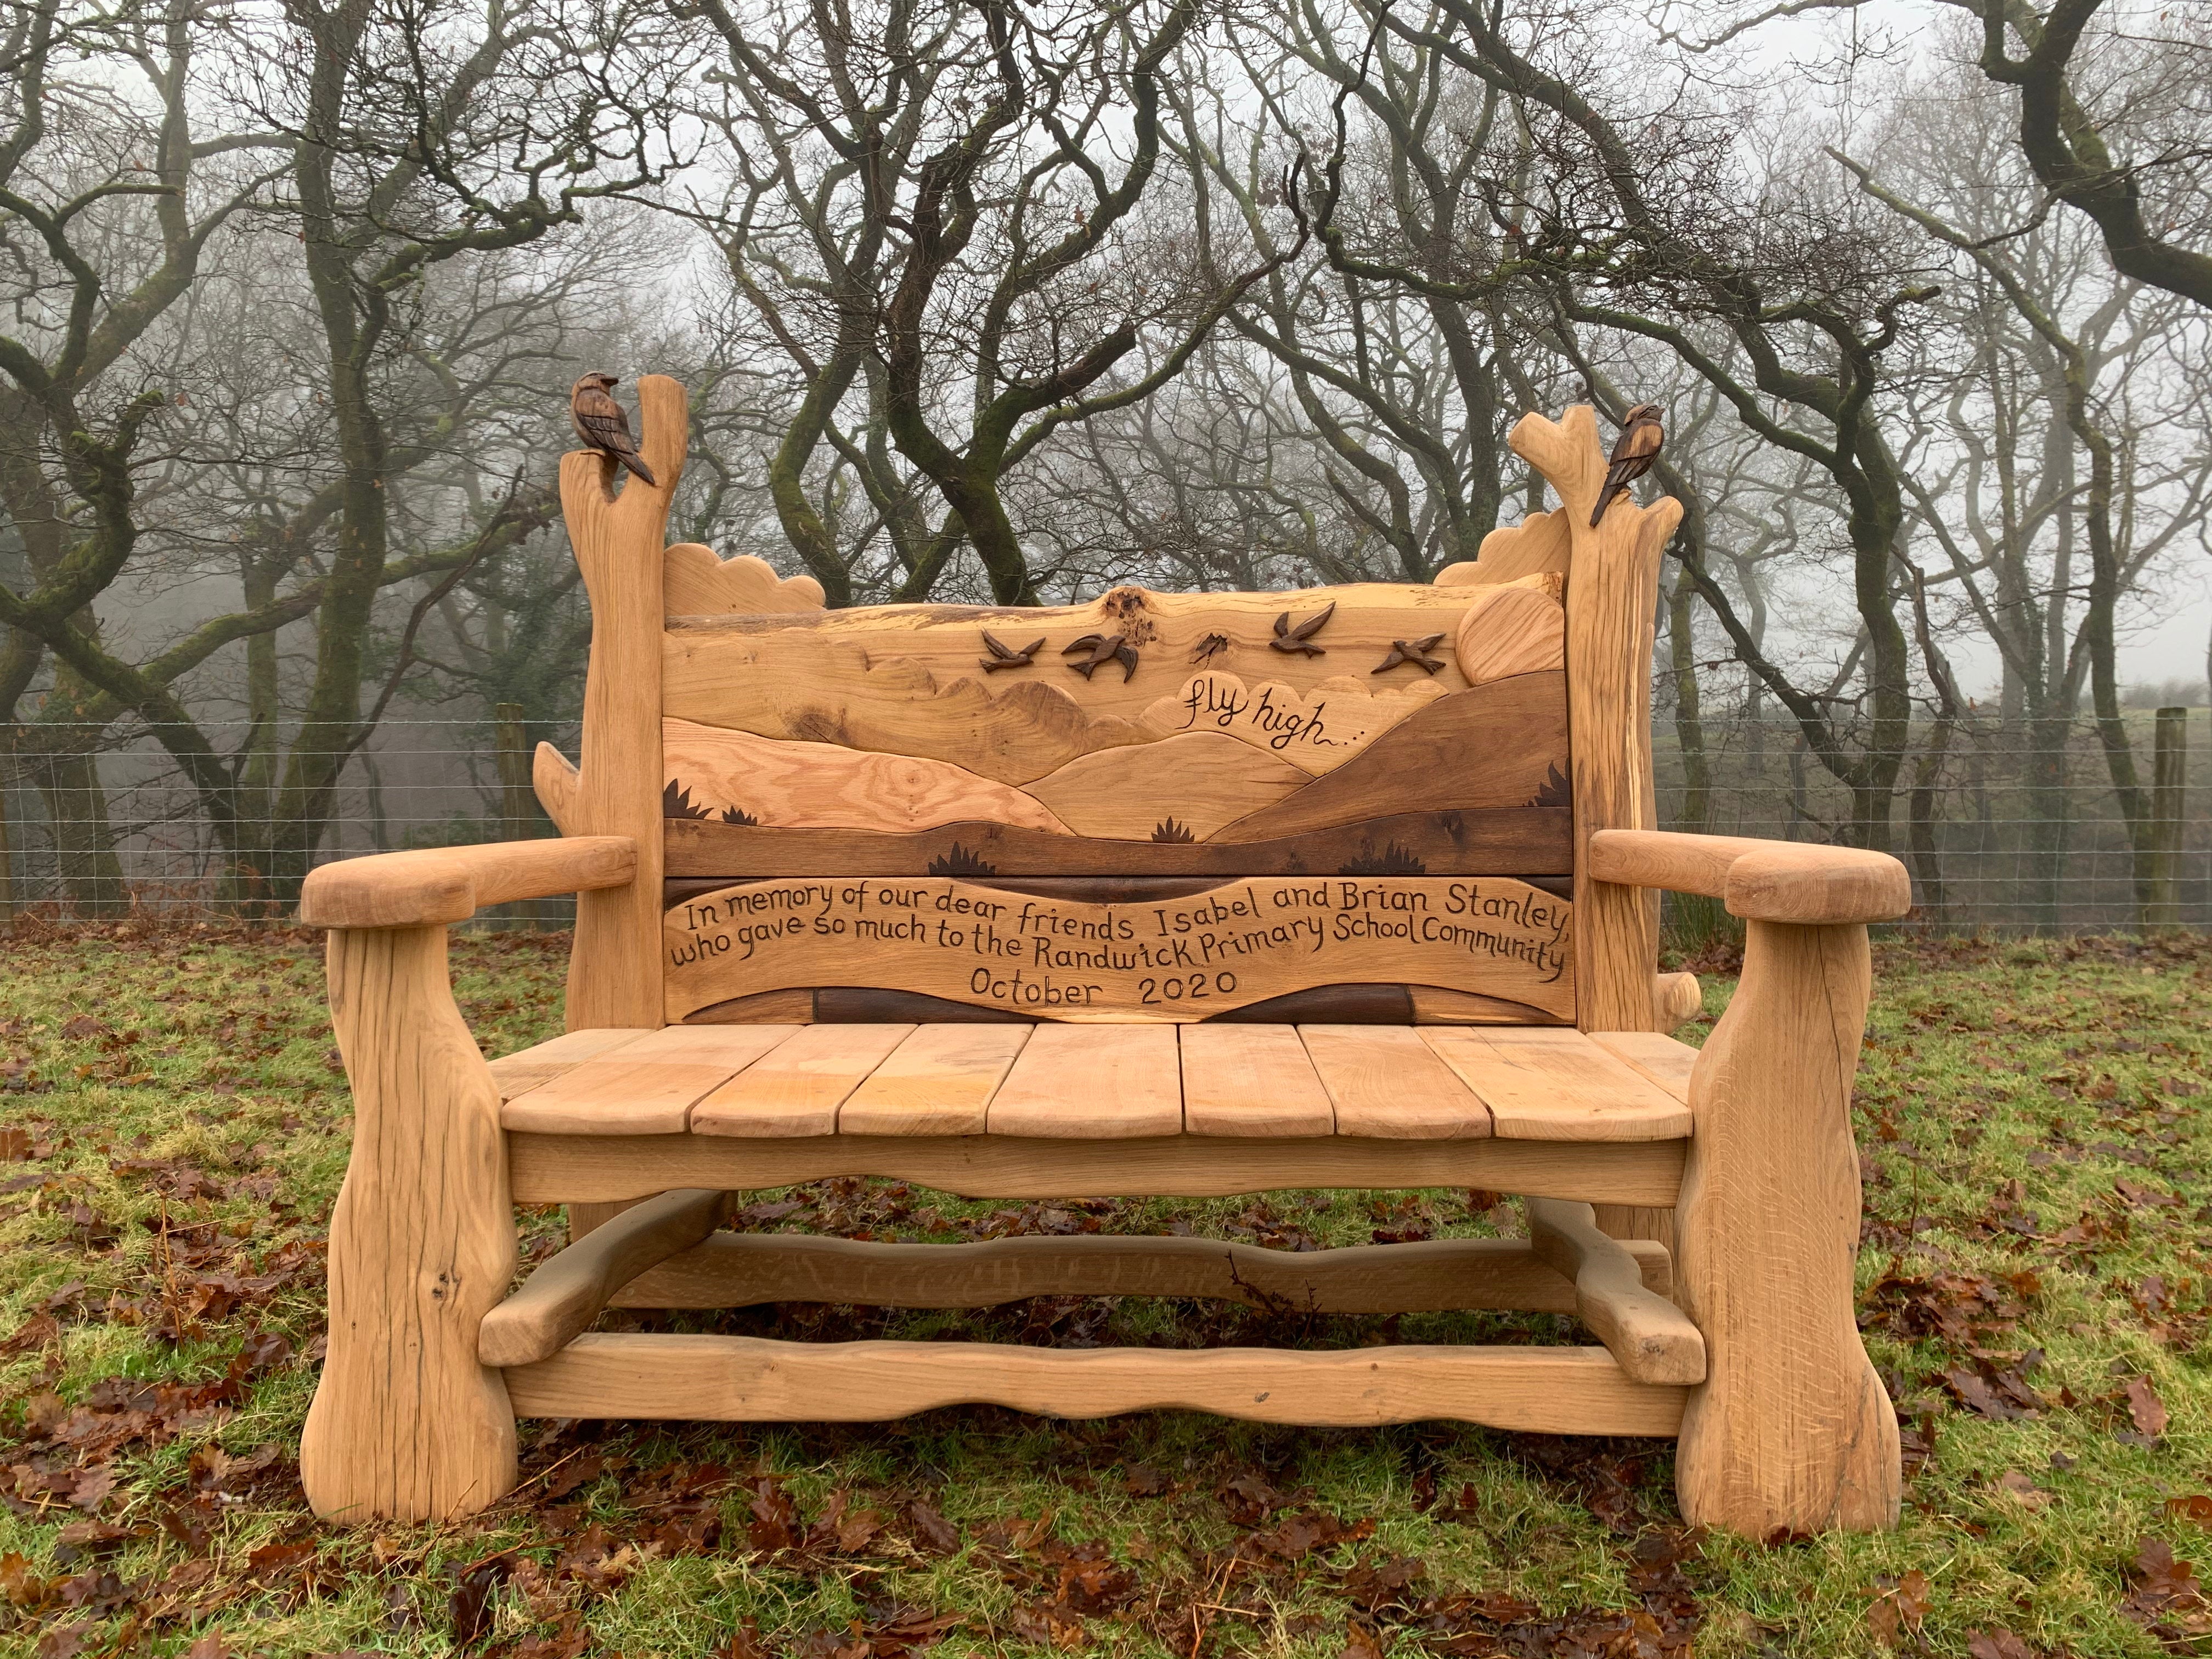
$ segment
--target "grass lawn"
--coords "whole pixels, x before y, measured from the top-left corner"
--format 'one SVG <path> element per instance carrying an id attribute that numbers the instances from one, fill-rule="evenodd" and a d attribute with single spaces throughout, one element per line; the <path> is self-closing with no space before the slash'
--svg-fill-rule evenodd
<path id="1" fill-rule="evenodd" d="M 1052 1650 L 1201 1659 L 1209 1655 L 2212 1655 L 2212 1615 L 2191 1563 L 2212 1556 L 2212 1351 L 2207 1338 L 2212 1217 L 2212 944 L 1886 945 L 1857 1108 L 1869 1210 L 1858 1267 L 1863 1327 L 1904 1420 L 1910 1469 L 1904 1525 L 1894 1534 L 1758 1542 L 1686 1533 L 1674 1506 L 1668 1443 L 1543 1439 L 1433 1423 L 1371 1432 L 1278 1429 L 1172 1413 L 1073 1424 L 970 1407 L 885 1425 L 809 1428 L 524 1424 L 524 1488 L 490 1513 L 456 1527 L 322 1529 L 304 1508 L 294 1461 L 323 1328 L 322 1234 L 344 1163 L 349 1106 L 324 1013 L 318 945 L 306 936 L 113 930 L 0 937 L 0 1651 L 33 1654 L 609 1653 L 849 1659 Z M 1200 1231 L 1286 1248 L 1511 1231 L 1516 1212 L 1486 1192 L 1274 1194 L 1254 1200 L 1008 1206 L 857 1180 L 757 1195 L 739 1224 L 943 1241 L 1029 1231 Z M 1567 1319 L 1486 1315 L 1297 1322 L 1195 1303 L 1043 1299 L 969 1316 L 786 1306 L 715 1316 L 708 1328 L 808 1338 L 953 1333 L 1031 1343 L 1589 1340 Z M 559 1030 L 560 942 L 508 934 L 456 941 L 462 1010 L 493 1054 Z M 559 1214 L 521 1216 L 526 1257 L 556 1248 Z M 1733 988 L 1707 975 L 1709 1017 Z"/>

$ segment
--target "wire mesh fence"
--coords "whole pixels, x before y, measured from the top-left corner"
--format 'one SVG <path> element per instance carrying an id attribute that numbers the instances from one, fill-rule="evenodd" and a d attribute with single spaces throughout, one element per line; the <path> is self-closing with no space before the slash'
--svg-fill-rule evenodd
<path id="1" fill-rule="evenodd" d="M 46 726 L 21 728 L 13 753 L 0 753 L 0 917 L 30 908 L 57 916 L 103 921 L 150 908 L 280 919 L 289 911 L 299 874 L 313 864 L 366 853 L 554 834 L 528 792 L 529 757 L 518 720 L 390 720 L 344 762 L 323 799 L 287 790 L 287 772 L 313 757 L 282 746 L 258 769 L 249 727 L 202 727 L 226 759 L 222 813 L 149 735 L 112 727 L 94 733 Z M 2132 828 L 2094 726 L 2086 721 L 2039 729 L 1994 719 L 1962 724 L 1945 733 L 1916 728 L 1887 793 L 1887 843 L 1912 870 L 1917 908 L 1906 925 L 1947 931 L 2066 933 L 2212 924 L 2212 709 L 2130 711 L 2129 732 L 2140 786 Z M 1791 721 L 1710 718 L 1686 734 L 1667 715 L 1653 729 L 1657 817 L 1660 826 L 1823 843 L 1854 836 L 1852 794 L 1818 762 Z M 494 926 L 565 927 L 572 907 L 549 901 L 506 908 L 487 920 Z M 1695 933 L 1725 923 L 1693 906 L 1674 906 L 1674 926 Z M 549 734 L 573 755 L 574 729 Z"/>

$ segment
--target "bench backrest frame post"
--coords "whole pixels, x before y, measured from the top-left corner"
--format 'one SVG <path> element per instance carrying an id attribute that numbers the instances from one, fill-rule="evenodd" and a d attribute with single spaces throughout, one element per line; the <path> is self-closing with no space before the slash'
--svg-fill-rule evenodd
<path id="1" fill-rule="evenodd" d="M 661 692 L 665 544 L 670 506 L 683 468 L 688 433 L 688 403 L 683 385 L 668 376 L 649 375 L 639 379 L 640 449 L 657 481 L 653 486 L 624 473 L 619 494 L 611 489 L 619 470 L 611 459 L 590 451 L 568 452 L 562 459 L 562 506 L 591 605 L 592 629 L 585 694 L 580 771 L 556 822 L 566 835 L 624 835 L 637 843 L 636 878 L 628 886 L 580 894 L 565 1010 L 568 1030 L 615 1027 L 659 1029 L 664 1024 L 661 925 L 663 866 Z"/>
<path id="2" fill-rule="evenodd" d="M 1574 875 L 1577 1024 L 1583 1030 L 1650 1030 L 1657 1027 L 1653 994 L 1658 946 L 1656 908 L 1639 890 L 1595 881 L 1589 876 L 1589 837 L 1599 829 L 1656 828 L 1650 721 L 1650 684 L 1660 556 L 1681 516 L 1680 504 L 1668 496 L 1644 508 L 1626 495 L 1613 501 L 1594 529 L 1589 521 L 1603 486 L 1607 463 L 1591 405 L 1569 407 L 1557 424 L 1534 412 L 1524 416 L 1510 434 L 1512 449 L 1540 471 L 1559 497 L 1569 538 L 1566 655 L 1575 848 Z"/>

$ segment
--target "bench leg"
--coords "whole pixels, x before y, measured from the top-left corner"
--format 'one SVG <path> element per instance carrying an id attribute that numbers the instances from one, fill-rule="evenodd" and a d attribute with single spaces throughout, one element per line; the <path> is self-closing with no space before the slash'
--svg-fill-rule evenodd
<path id="1" fill-rule="evenodd" d="M 309 1501 L 319 1516 L 340 1522 L 444 1520 L 477 1511 L 512 1489 L 518 1477 L 515 1425 L 502 1373 L 477 1363 L 478 1325 L 506 1293 L 516 1267 L 517 1249 L 498 1089 L 452 1000 L 442 927 L 331 933 L 327 963 L 333 1024 L 352 1088 L 356 1118 L 350 1160 L 330 1228 L 328 1352 L 302 1437 L 301 1471 Z"/>
<path id="2" fill-rule="evenodd" d="M 1678 1447 L 1678 1492 L 1685 1518 L 1759 1537 L 1830 1528 L 1877 1529 L 1895 1524 L 1902 1493 L 1899 1443 L 1892 1405 L 1863 1349 L 1855 1322 L 1854 1267 L 1862 1210 L 1860 1180 L 1848 1109 L 1872 977 L 1863 927 L 1814 927 L 1751 921 L 1741 988 L 1698 1061 L 1691 1088 L 1695 1125 L 1678 1209 L 1678 1300 L 1705 1335 L 1708 1380 L 1691 1392 Z"/>

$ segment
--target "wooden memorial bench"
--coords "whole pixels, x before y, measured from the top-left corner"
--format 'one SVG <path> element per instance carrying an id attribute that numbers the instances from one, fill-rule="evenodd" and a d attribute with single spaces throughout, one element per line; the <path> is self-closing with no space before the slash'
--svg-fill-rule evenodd
<path id="1" fill-rule="evenodd" d="M 1865 924 L 1906 909 L 1905 872 L 1886 855 L 1653 831 L 1648 685 L 1657 563 L 1680 509 L 1620 499 L 1590 527 L 1605 460 L 1590 409 L 1522 421 L 1512 440 L 1560 499 L 1426 585 L 1368 584 L 1271 594 L 1111 591 L 1089 604 L 1036 611 L 935 605 L 824 611 L 815 583 L 663 538 L 687 425 L 682 387 L 654 376 L 639 383 L 647 488 L 589 451 L 565 458 L 562 497 L 595 616 L 579 769 L 541 748 L 537 785 L 560 839 L 362 857 L 314 872 L 301 919 L 330 930 L 330 999 L 356 1109 L 351 1163 L 331 1227 L 329 1348 L 301 1448 L 307 1493 L 325 1517 L 440 1519 L 482 1509 L 517 1481 L 516 1417 L 866 1420 L 982 1401 L 1071 1418 L 1169 1407 L 1290 1424 L 1360 1425 L 1443 1418 L 1525 1431 L 1675 1436 L 1684 1516 L 1754 1534 L 1890 1525 L 1901 1488 L 1897 1426 L 1852 1317 L 1860 1185 L 1847 1109 L 1870 982 Z M 730 1192 L 846 1175 L 893 1176 L 976 1198 L 1230 1194 L 1271 1188 L 1470 1187 L 1526 1196 L 1530 1236 L 1289 1254 L 1180 1237 L 1021 1238 L 978 1245 L 890 1245 L 717 1231 Z M 968 1344 L 798 1343 L 702 1334 L 593 1334 L 608 1306 L 696 1309 L 787 1301 L 974 1307 L 1043 1293 L 1285 1298 L 1321 1311 L 1494 1308 L 1576 1313 L 1601 1346 L 1066 1351 Z M 487 1062 L 450 994 L 445 930 L 487 904 L 578 893 L 565 1036 Z M 1742 985 L 1702 1052 L 1663 1034 L 1695 1008 L 1695 987 L 1656 975 L 1657 888 L 1713 896 L 1748 924 Z M 516 1289 L 515 1204 L 568 1204 L 573 1241 Z"/>

